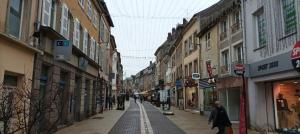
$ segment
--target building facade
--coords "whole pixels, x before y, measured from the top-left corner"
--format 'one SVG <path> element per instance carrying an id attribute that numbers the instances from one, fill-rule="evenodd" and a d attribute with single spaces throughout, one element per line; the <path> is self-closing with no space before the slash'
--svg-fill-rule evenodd
<path id="1" fill-rule="evenodd" d="M 250 124 L 252 127 L 270 131 L 277 129 L 291 129 L 296 127 L 299 120 L 299 72 L 296 71 L 298 67 L 296 63 L 292 64 L 292 59 L 297 58 L 298 51 L 299 47 L 297 47 L 296 42 L 299 42 L 300 38 L 299 32 L 300 28 L 299 21 L 300 23 L 300 1 L 296 0 L 264 0 L 260 1 L 243 1 L 244 25 L 245 41 L 247 49 L 247 63 L 250 65 L 248 83 L 249 112 Z"/>
<path id="2" fill-rule="evenodd" d="M 39 49 L 43 51 L 44 55 L 38 55 L 36 59 L 34 77 L 34 88 L 40 91 L 39 95 L 47 102 L 47 96 L 53 92 L 60 91 L 61 97 L 59 107 L 56 107 L 58 114 L 50 117 L 45 114 L 43 120 L 39 123 L 41 131 L 45 127 L 49 127 L 45 124 L 55 123 L 57 128 L 71 123 L 75 121 L 79 121 L 99 112 L 102 108 L 105 100 L 105 94 L 107 94 L 108 82 L 108 77 L 109 71 L 107 58 L 103 57 L 109 57 L 108 49 L 110 49 L 110 28 L 113 24 L 104 1 L 88 0 L 69 1 L 65 0 L 58 1 L 54 0 L 44 0 L 39 3 L 39 18 L 37 22 L 39 38 Z"/>

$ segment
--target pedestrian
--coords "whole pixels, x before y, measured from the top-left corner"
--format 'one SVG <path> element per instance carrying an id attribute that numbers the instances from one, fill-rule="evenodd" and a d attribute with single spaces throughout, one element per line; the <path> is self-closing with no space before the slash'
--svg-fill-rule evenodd
<path id="1" fill-rule="evenodd" d="M 140 95 L 140 102 L 142 103 L 144 98 L 143 95 Z"/>
<path id="2" fill-rule="evenodd" d="M 214 109 L 213 110 L 210 115 L 209 120 L 209 125 L 212 121 L 213 122 L 212 127 L 212 129 L 216 127 L 218 127 L 219 130 L 217 134 L 225 134 L 225 129 L 226 127 L 231 128 L 231 124 L 232 125 L 230 121 L 227 113 L 225 109 L 220 103 L 219 101 L 215 101 Z"/>
<path id="3" fill-rule="evenodd" d="M 134 100 L 136 104 L 136 102 L 137 96 L 134 94 Z"/>
<path id="4" fill-rule="evenodd" d="M 115 95 L 113 95 L 112 100 L 113 105 L 115 105 L 116 100 L 115 99 Z"/>
<path id="5" fill-rule="evenodd" d="M 109 110 L 112 110 L 112 97 L 110 95 L 108 99 L 109 101 Z"/>

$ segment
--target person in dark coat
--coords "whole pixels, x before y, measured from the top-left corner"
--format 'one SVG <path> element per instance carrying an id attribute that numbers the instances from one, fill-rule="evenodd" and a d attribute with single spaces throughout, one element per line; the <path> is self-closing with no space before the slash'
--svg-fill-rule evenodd
<path id="1" fill-rule="evenodd" d="M 216 101 L 215 104 L 214 109 L 211 113 L 209 119 L 209 125 L 212 121 L 213 122 L 212 129 L 216 127 L 218 127 L 219 130 L 217 134 L 225 134 L 225 127 L 231 127 L 231 125 L 232 125 L 230 121 L 227 113 L 224 107 L 221 105 L 219 101 Z"/>

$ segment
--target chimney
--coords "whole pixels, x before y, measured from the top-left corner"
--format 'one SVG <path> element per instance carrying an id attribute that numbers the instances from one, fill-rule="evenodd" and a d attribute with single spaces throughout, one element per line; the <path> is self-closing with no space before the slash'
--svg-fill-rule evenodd
<path id="1" fill-rule="evenodd" d="M 150 65 L 152 65 L 152 61 L 150 61 Z"/>
<path id="2" fill-rule="evenodd" d="M 184 17 L 183 21 L 183 25 L 187 24 L 187 21 Z"/>
<path id="3" fill-rule="evenodd" d="M 168 35 L 167 40 L 171 40 L 172 39 L 172 35 L 169 31 Z"/>
<path id="4" fill-rule="evenodd" d="M 176 28 L 172 28 L 172 35 L 174 35 L 176 30 L 174 29 Z"/>

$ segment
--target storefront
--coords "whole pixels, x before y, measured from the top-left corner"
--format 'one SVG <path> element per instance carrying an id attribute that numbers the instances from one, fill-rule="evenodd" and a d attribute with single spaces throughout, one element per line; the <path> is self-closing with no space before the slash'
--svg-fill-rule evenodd
<path id="1" fill-rule="evenodd" d="M 300 90 L 300 73 L 295 70 L 297 70 L 292 64 L 290 60 L 291 52 L 286 53 L 282 54 L 251 64 L 250 67 L 250 76 L 248 80 L 248 87 L 249 109 L 248 109 L 250 120 L 250 125 L 253 127 L 263 129 L 270 131 L 281 131 L 300 132 Z"/>
<path id="2" fill-rule="evenodd" d="M 297 79 L 292 79 L 288 80 L 273 82 L 274 105 L 276 128 L 281 129 L 286 129 L 284 128 L 291 129 L 296 128 L 300 129 L 300 78 L 295 78 Z"/>
<path id="3" fill-rule="evenodd" d="M 186 87 L 185 92 L 186 105 L 186 109 L 192 109 L 199 110 L 198 103 L 198 88 L 196 87 Z"/>
<path id="4" fill-rule="evenodd" d="M 182 81 L 181 80 L 177 80 L 176 83 L 176 105 L 179 109 L 183 109 L 184 105 L 184 99 L 183 88 Z"/>
<path id="5" fill-rule="evenodd" d="M 231 76 L 227 77 L 219 78 L 217 81 L 217 87 L 219 100 L 221 103 L 226 109 L 230 120 L 234 122 L 240 121 L 239 120 L 240 102 L 240 90 L 241 92 L 243 82 L 241 77 L 234 76 Z"/>

